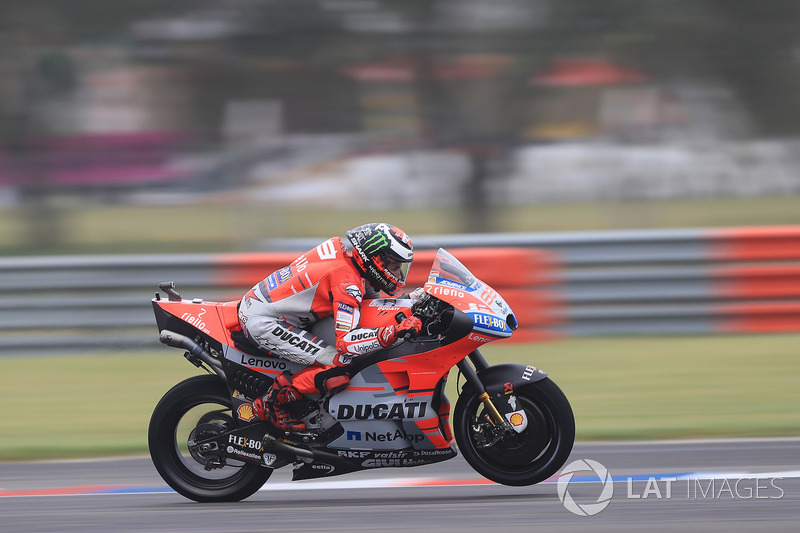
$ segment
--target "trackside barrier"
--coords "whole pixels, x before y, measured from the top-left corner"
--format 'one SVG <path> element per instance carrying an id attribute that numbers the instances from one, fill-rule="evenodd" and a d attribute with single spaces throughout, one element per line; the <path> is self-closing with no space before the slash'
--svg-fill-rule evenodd
<path id="1" fill-rule="evenodd" d="M 409 288 L 423 284 L 437 247 L 447 248 L 479 277 L 500 291 L 517 314 L 521 329 L 507 342 L 596 335 L 800 332 L 800 226 L 531 234 L 487 234 L 414 237 L 417 255 L 409 275 Z M 318 239 L 265 242 L 270 253 L 43 257 L 0 258 L 0 355 L 101 350 L 159 349 L 150 301 L 160 281 L 174 280 L 183 297 L 216 300 L 238 299 L 253 284 L 318 244 Z"/>

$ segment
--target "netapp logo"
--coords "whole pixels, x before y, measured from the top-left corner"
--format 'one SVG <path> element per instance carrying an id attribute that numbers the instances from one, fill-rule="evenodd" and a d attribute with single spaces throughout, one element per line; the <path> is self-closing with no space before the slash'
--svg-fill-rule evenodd
<path id="1" fill-rule="evenodd" d="M 363 439 L 367 442 L 391 442 L 399 440 L 406 440 L 412 443 L 421 442 L 425 438 L 423 434 L 407 433 L 399 429 L 392 431 L 388 431 L 383 433 L 373 432 L 363 432 Z M 362 433 L 355 431 L 347 431 L 347 440 L 356 441 L 362 441 Z"/>

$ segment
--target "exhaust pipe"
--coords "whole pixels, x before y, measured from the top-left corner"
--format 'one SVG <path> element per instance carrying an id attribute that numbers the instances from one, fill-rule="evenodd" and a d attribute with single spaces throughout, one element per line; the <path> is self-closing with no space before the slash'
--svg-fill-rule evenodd
<path id="1" fill-rule="evenodd" d="M 159 339 L 160 342 L 169 346 L 188 350 L 187 359 L 193 362 L 191 356 L 196 360 L 200 360 L 209 366 L 223 379 L 227 380 L 226 376 L 219 359 L 213 356 L 197 343 L 185 336 L 165 329 L 160 332 Z"/>

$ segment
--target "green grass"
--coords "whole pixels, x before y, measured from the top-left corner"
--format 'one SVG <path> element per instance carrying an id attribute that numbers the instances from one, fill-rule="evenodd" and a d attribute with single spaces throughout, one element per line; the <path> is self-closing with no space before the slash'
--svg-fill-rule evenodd
<path id="1" fill-rule="evenodd" d="M 594 338 L 522 345 L 497 343 L 483 350 L 490 362 L 515 361 L 542 367 L 569 397 L 575 413 L 578 439 L 626 439 L 775 436 L 800 435 L 799 335 Z M 149 416 L 161 396 L 175 383 L 198 372 L 174 349 L 160 353 L 40 357 L 8 357 L 0 359 L 0 401 L 4 409 L 3 430 L 0 434 L 0 460 L 64 458 L 146 453 L 146 435 Z M 455 404 L 456 374 L 448 381 L 448 395 Z"/>
<path id="2" fill-rule="evenodd" d="M 3 407 L 3 430 L 0 434 L 0 460 L 11 460 L 94 456 L 142 453 L 146 451 L 147 426 L 150 414 L 161 396 L 178 381 L 195 373 L 196 369 L 187 362 L 177 349 L 159 354 L 119 354 L 76 356 L 5 357 L 0 360 L 0 403 Z"/>

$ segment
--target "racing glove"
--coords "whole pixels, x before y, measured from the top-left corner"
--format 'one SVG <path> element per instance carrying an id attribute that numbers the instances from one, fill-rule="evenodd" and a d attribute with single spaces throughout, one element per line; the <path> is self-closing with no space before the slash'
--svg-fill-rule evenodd
<path id="1" fill-rule="evenodd" d="M 415 316 L 405 318 L 397 327 L 396 330 L 396 337 L 402 337 L 408 333 L 412 333 L 412 336 L 415 337 L 421 332 L 422 328 L 422 323 L 420 319 Z"/>
<path id="2" fill-rule="evenodd" d="M 387 347 L 396 342 L 399 337 L 402 337 L 409 332 L 413 332 L 413 336 L 416 336 L 422 330 L 422 324 L 419 318 L 413 316 L 404 319 L 396 326 L 387 326 L 379 328 L 378 333 L 378 339 L 382 347 Z"/>
<path id="3" fill-rule="evenodd" d="M 397 333 L 397 328 L 393 325 L 389 326 L 381 327 L 378 330 L 378 339 L 381 346 L 385 348 L 396 342 L 398 336 Z"/>

